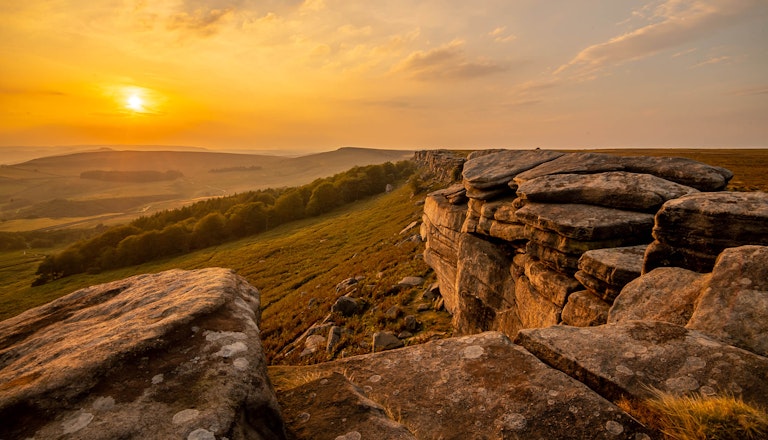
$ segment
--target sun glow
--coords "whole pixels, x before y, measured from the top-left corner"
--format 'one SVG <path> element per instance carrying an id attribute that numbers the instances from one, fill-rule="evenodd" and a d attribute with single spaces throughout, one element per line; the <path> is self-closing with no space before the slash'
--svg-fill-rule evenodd
<path id="1" fill-rule="evenodd" d="M 144 112 L 144 101 L 141 97 L 136 94 L 131 94 L 126 100 L 125 107 L 135 112 Z"/>

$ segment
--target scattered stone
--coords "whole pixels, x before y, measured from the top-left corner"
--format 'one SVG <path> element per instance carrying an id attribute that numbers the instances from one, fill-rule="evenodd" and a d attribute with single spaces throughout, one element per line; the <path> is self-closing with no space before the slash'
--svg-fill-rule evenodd
<path id="1" fill-rule="evenodd" d="M 419 223 L 418 221 L 414 221 L 402 229 L 399 233 L 399 235 L 402 235 L 419 225 Z"/>
<path id="2" fill-rule="evenodd" d="M 346 317 L 352 316 L 360 311 L 360 305 L 357 299 L 345 296 L 340 296 L 336 301 L 331 308 L 331 312 L 337 312 Z"/>
<path id="3" fill-rule="evenodd" d="M 402 313 L 402 309 L 398 306 L 397 305 L 393 305 L 388 309 L 386 310 L 385 315 L 386 318 L 393 321 L 399 318 Z"/>
<path id="4" fill-rule="evenodd" d="M 658 268 L 628 283 L 614 302 L 608 317 L 608 323 L 618 323 L 639 320 L 663 321 L 683 326 L 687 323 L 693 312 L 694 305 L 710 276 L 679 268 Z"/>
<path id="5" fill-rule="evenodd" d="M 394 419 L 422 438 L 471 439 L 537 438 L 643 439 L 646 432 L 644 428 L 618 408 L 577 381 L 549 367 L 499 333 L 491 332 L 464 337 L 445 339 L 407 347 L 399 350 L 353 357 L 322 364 L 303 367 L 270 366 L 270 376 L 290 381 L 308 375 L 327 376 L 333 372 L 343 372 L 362 388 L 369 399 L 386 405 Z M 316 385 L 279 392 L 278 396 L 284 408 L 304 404 L 297 411 L 312 413 L 312 417 L 304 424 L 316 423 L 331 426 L 328 422 L 350 414 L 346 424 L 335 424 L 328 438 L 354 430 L 362 432 L 358 427 L 372 424 L 354 424 L 359 410 L 355 409 L 359 400 L 335 392 L 345 387 L 339 382 L 327 382 L 327 390 L 333 392 L 332 397 Z M 286 417 L 289 432 L 296 432 L 296 428 L 303 425 L 291 412 Z M 361 438 L 385 438 L 381 434 Z M 322 426 L 313 427 L 314 432 L 321 432 Z M 321 411 L 339 411 L 330 415 Z"/>
<path id="6" fill-rule="evenodd" d="M 408 276 L 401 279 L 398 283 L 398 285 L 403 286 L 409 286 L 414 287 L 419 286 L 423 284 L 424 280 L 422 277 L 414 276 Z"/>
<path id="7" fill-rule="evenodd" d="M 404 319 L 404 325 L 405 329 L 409 332 L 414 333 L 418 330 L 420 325 L 418 321 L 415 316 L 411 315 L 407 315 Z"/>
<path id="8" fill-rule="evenodd" d="M 327 340 L 326 351 L 332 354 L 336 346 L 340 342 L 342 332 L 342 328 L 338 326 L 334 326 L 329 329 Z"/>
<path id="9" fill-rule="evenodd" d="M 318 334 L 310 336 L 306 338 L 304 345 L 305 349 L 301 352 L 300 357 L 305 357 L 315 353 L 321 349 L 326 347 L 327 343 L 326 337 Z"/>
<path id="10" fill-rule="evenodd" d="M 403 342 L 399 339 L 393 333 L 389 332 L 376 332 L 373 336 L 373 343 L 372 341 L 373 352 L 375 352 L 399 348 L 404 346 Z"/>
<path id="11" fill-rule="evenodd" d="M 430 304 L 426 304 L 422 303 L 417 306 L 417 312 L 421 313 L 424 312 L 428 311 L 433 308 L 432 307 Z"/>
<path id="12" fill-rule="evenodd" d="M 351 277 L 344 280 L 337 284 L 336 288 L 336 292 L 346 291 L 348 290 L 359 282 L 355 277 Z"/>
<path id="13" fill-rule="evenodd" d="M 434 301 L 436 298 L 440 296 L 440 292 L 439 283 L 434 283 L 429 286 L 430 287 L 421 294 L 421 299 L 425 301 L 430 302 Z"/>
<path id="14" fill-rule="evenodd" d="M 221 437 L 229 433 L 250 432 L 254 438 L 267 439 L 284 438 L 281 417 L 266 371 L 266 362 L 259 339 L 260 308 L 258 291 L 230 270 L 211 268 L 192 271 L 172 270 L 156 274 L 142 275 L 82 289 L 0 323 L 0 426 L 0 438 L 58 439 L 66 435 L 86 440 L 124 438 L 185 438 L 197 429 L 206 429 Z M 237 368 L 246 361 L 249 368 Z"/>
<path id="15" fill-rule="evenodd" d="M 401 331 L 397 336 L 398 338 L 402 340 L 407 339 L 413 337 L 413 333 L 412 333 L 408 331 Z"/>
<path id="16" fill-rule="evenodd" d="M 768 246 L 743 246 L 724 250 L 719 257 L 707 285 L 696 303 L 696 307 L 687 327 L 699 331 L 717 339 L 763 356 L 768 356 Z"/>
<path id="17" fill-rule="evenodd" d="M 608 318 L 610 305 L 589 291 L 582 290 L 571 294 L 562 312 L 562 324 L 581 327 L 587 327 L 605 324 Z"/>

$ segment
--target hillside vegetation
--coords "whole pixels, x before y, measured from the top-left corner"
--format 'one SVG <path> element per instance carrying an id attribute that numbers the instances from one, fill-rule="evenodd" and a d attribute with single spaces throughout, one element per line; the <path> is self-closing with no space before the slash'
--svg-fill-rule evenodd
<path id="1" fill-rule="evenodd" d="M 193 269 L 215 266 L 232 268 L 260 290 L 263 311 L 262 334 L 268 358 L 274 363 L 312 363 L 335 357 L 370 351 L 369 342 L 374 331 L 384 330 L 399 331 L 403 319 L 390 319 L 384 314 L 393 304 L 401 308 L 400 316 L 416 313 L 422 292 L 433 279 L 430 268 L 421 259 L 424 244 L 414 237 L 419 228 L 403 229 L 420 218 L 422 209 L 409 186 L 402 186 L 391 192 L 348 204 L 320 216 L 291 222 L 263 233 L 177 256 L 129 267 L 61 278 L 40 286 L 30 287 L 42 257 L 21 251 L 0 252 L 0 319 L 4 319 L 78 289 L 143 273 L 153 273 L 172 268 Z M 285 358 L 285 348 L 314 323 L 325 318 L 336 299 L 345 293 L 336 290 L 337 284 L 350 277 L 360 278 L 358 294 L 364 301 L 361 313 L 349 318 L 334 316 L 336 322 L 349 329 L 334 353 L 319 352 L 303 358 L 297 353 Z M 431 309 L 418 315 L 423 327 L 411 342 L 450 335 L 450 318 L 446 312 Z M 421 276 L 426 278 L 424 285 L 412 288 L 394 287 L 405 276 Z"/>

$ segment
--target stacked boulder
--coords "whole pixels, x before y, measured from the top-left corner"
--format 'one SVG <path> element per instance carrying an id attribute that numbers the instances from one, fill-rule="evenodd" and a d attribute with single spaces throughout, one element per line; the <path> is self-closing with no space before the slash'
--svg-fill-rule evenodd
<path id="1" fill-rule="evenodd" d="M 749 193 L 721 192 L 694 194 L 671 201 L 665 204 L 656 216 L 656 224 L 653 231 L 654 241 L 649 247 L 644 264 L 644 272 L 648 272 L 656 267 L 667 266 L 681 267 L 698 272 L 708 272 L 712 270 L 717 257 L 724 249 L 749 244 L 768 245 L 768 230 L 765 226 L 768 221 L 768 195 L 760 192 Z"/>
<path id="2" fill-rule="evenodd" d="M 540 327 L 564 322 L 581 325 L 589 325 L 605 322 L 607 311 L 621 287 L 639 274 L 638 263 L 643 248 L 630 248 L 631 268 L 617 271 L 595 265 L 594 259 L 581 260 L 583 254 L 591 250 L 646 245 L 653 240 L 654 214 L 665 202 L 704 191 L 718 191 L 724 189 L 732 175 L 728 170 L 681 158 L 629 157 L 592 153 L 566 153 L 543 150 L 491 150 L 471 153 L 463 168 L 463 185 L 467 199 L 465 219 L 460 230 L 456 229 L 459 215 L 455 216 L 449 230 L 439 228 L 422 230 L 428 248 L 443 245 L 446 236 L 458 237 L 458 267 L 444 268 L 452 262 L 444 259 L 442 268 L 433 265 L 441 281 L 447 308 L 454 316 L 454 324 L 460 333 L 497 329 L 513 336 L 521 328 Z M 440 218 L 438 211 L 445 208 L 445 193 L 439 192 L 428 195 L 429 214 L 425 211 L 425 218 Z M 578 292 L 563 319 L 563 311 L 574 291 Z M 451 212 L 460 213 L 459 205 L 452 205 Z"/>
<path id="3" fill-rule="evenodd" d="M 640 276 L 647 244 L 626 247 L 610 248 L 591 250 L 584 253 L 579 260 L 579 270 L 573 277 L 587 289 L 570 294 L 562 315 L 562 322 L 567 325 L 582 326 L 589 326 L 602 324 L 606 322 L 610 306 L 626 284 Z"/>

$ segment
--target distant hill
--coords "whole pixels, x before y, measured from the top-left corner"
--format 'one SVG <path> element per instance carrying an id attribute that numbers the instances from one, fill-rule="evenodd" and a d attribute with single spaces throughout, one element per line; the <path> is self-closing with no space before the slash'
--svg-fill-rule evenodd
<path id="1" fill-rule="evenodd" d="M 180 206 L 202 198 L 227 195 L 257 189 L 303 185 L 321 177 L 326 177 L 355 167 L 408 159 L 412 157 L 413 151 L 354 148 L 343 148 L 333 151 L 297 157 L 200 151 L 119 151 L 107 149 L 43 157 L 12 165 L 0 165 L 0 220 L 24 219 L 32 211 L 36 217 L 60 218 L 64 214 L 53 211 L 48 212 L 40 207 L 54 199 L 84 202 L 125 198 L 136 200 L 146 197 L 164 201 L 160 203 L 129 205 L 122 218 L 110 212 L 111 222 L 125 221 L 137 216 Z M 82 174 L 96 170 L 107 172 L 150 172 L 157 173 L 178 172 L 184 176 L 177 179 L 152 182 L 108 181 L 81 178 Z M 20 230 L 24 225 L 6 224 L 4 230 Z M 93 218 L 94 225 L 104 219 Z M 229 169 L 226 173 L 211 171 Z M 93 215 L 93 209 L 88 209 L 88 216 Z M 82 226 L 82 219 L 77 219 L 78 224 Z"/>

